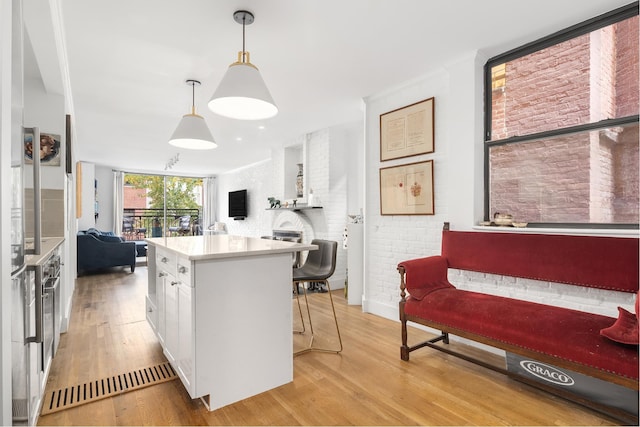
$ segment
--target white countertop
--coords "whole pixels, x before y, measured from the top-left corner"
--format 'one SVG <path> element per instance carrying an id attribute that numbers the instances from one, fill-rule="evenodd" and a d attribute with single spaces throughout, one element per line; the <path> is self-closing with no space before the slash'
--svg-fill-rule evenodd
<path id="1" fill-rule="evenodd" d="M 198 260 L 228 258 L 263 255 L 267 254 L 286 253 L 318 249 L 318 245 L 288 242 L 283 241 L 231 235 L 202 235 L 198 236 L 189 236 L 150 238 L 145 239 L 149 244 L 172 251 L 187 257 L 191 260 Z"/>
<path id="2" fill-rule="evenodd" d="M 37 255 L 33 254 L 25 254 L 25 264 L 31 267 L 35 266 L 40 265 L 47 261 L 53 252 L 58 246 L 64 242 L 64 237 L 45 237 L 41 239 L 41 253 Z M 33 249 L 33 239 L 26 239 L 25 244 L 26 249 Z"/>

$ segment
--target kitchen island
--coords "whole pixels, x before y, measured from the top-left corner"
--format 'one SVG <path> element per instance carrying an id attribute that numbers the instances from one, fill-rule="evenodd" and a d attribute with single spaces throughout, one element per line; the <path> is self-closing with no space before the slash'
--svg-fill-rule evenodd
<path id="1" fill-rule="evenodd" d="M 229 235 L 204 235 L 145 239 L 148 244 L 148 289 L 146 301 L 146 317 L 163 347 L 163 352 L 174 368 L 192 398 L 201 398 L 210 411 L 293 381 L 292 296 L 292 253 L 318 248 L 314 245 Z"/>

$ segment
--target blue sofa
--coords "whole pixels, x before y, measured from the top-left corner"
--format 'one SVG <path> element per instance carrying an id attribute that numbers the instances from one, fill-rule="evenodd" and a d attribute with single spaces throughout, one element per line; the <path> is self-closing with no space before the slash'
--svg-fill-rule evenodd
<path id="1" fill-rule="evenodd" d="M 120 237 L 111 232 L 104 232 L 93 228 L 83 231 L 79 231 L 77 235 L 77 268 L 78 274 L 86 272 L 120 266 L 130 266 L 131 272 L 135 272 L 136 258 L 136 244 L 131 241 L 126 241 Z"/>

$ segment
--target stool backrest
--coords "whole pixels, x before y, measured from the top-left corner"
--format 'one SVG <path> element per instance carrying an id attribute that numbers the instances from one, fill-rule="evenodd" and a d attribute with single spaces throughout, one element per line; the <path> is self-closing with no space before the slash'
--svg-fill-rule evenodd
<path id="1" fill-rule="evenodd" d="M 315 277 L 320 280 L 324 280 L 330 277 L 334 272 L 336 267 L 337 247 L 337 242 L 333 241 L 318 239 L 313 239 L 311 244 L 318 246 L 318 249 L 309 251 L 305 263 L 302 268 L 308 272 L 312 272 Z"/>

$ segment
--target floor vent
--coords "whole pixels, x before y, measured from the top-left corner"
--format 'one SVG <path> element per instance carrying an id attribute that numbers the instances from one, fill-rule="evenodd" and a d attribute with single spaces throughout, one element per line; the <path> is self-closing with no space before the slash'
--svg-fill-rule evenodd
<path id="1" fill-rule="evenodd" d="M 179 378 L 170 363 L 166 362 L 161 364 L 128 372 L 123 374 L 104 378 L 48 392 L 43 401 L 41 415 L 46 415 L 109 397 Z"/>

